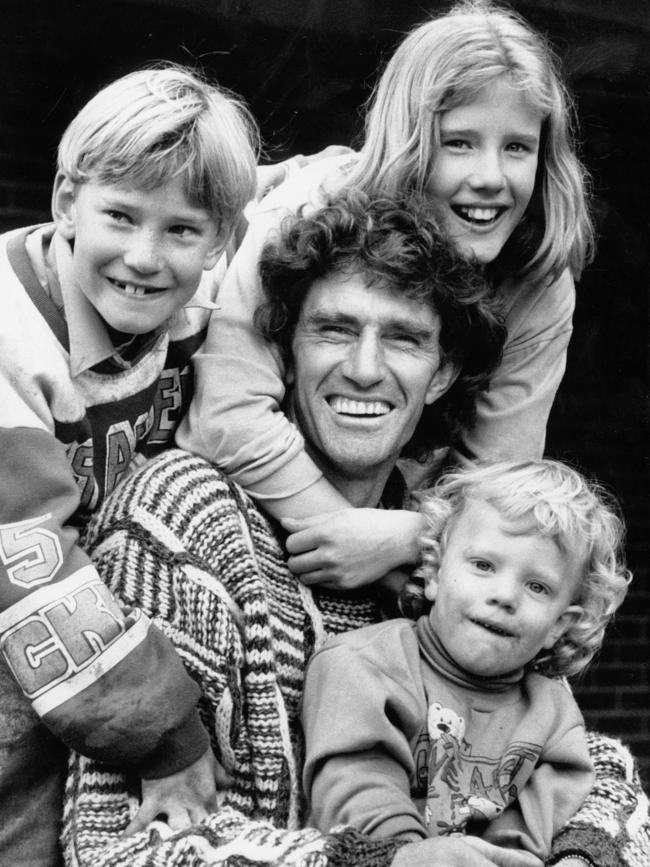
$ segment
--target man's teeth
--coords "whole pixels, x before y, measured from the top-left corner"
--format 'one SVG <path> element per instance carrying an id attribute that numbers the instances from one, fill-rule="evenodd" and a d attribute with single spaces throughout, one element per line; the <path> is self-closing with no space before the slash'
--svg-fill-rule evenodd
<path id="1" fill-rule="evenodd" d="M 354 400 L 341 397 L 334 397 L 329 401 L 330 405 L 334 412 L 344 414 L 363 416 L 377 416 L 386 414 L 390 411 L 390 407 L 385 401 L 366 401 Z"/>
<path id="2" fill-rule="evenodd" d="M 490 222 L 496 219 L 499 215 L 501 209 L 494 207 L 487 208 L 475 207 L 458 207 L 458 213 L 465 219 L 477 222 Z"/>

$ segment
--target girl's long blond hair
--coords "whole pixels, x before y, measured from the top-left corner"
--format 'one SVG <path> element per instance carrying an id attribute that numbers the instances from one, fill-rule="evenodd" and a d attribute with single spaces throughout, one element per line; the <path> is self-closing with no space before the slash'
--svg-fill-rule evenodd
<path id="1" fill-rule="evenodd" d="M 514 12 L 485 0 L 465 0 L 444 14 L 414 29 L 395 51 L 370 98 L 366 119 L 365 144 L 347 182 L 371 194 L 394 195 L 408 190 L 425 193 L 440 142 L 440 113 L 472 101 L 480 90 L 505 75 L 511 85 L 524 93 L 528 102 L 543 114 L 538 171 L 533 194 L 524 218 L 494 262 L 495 277 L 523 275 L 534 281 L 553 281 L 568 266 L 577 280 L 584 266 L 593 258 L 594 234 L 588 206 L 588 176 L 576 154 L 574 106 L 561 78 L 556 57 L 547 41 Z"/>

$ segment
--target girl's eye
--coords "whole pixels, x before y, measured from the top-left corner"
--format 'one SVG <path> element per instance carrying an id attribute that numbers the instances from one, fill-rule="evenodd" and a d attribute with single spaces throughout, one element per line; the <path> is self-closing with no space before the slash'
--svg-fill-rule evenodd
<path id="1" fill-rule="evenodd" d="M 443 148 L 444 147 L 455 149 L 467 149 L 471 146 L 469 140 L 449 138 L 451 139 L 443 139 L 442 144 Z"/>
<path id="2" fill-rule="evenodd" d="M 511 152 L 518 153 L 529 153 L 531 148 L 527 147 L 529 146 L 519 142 L 512 142 L 507 145 L 507 150 Z"/>

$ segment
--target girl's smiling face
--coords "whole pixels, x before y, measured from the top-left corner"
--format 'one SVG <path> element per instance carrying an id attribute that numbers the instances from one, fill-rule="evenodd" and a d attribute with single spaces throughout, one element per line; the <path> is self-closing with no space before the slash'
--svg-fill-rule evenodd
<path id="1" fill-rule="evenodd" d="M 543 115 L 527 101 L 524 93 L 512 87 L 507 78 L 503 76 L 479 91 L 473 101 L 444 112 L 440 116 L 440 147 L 436 155 L 427 191 L 433 200 L 437 217 L 464 255 L 484 265 L 494 260 L 525 213 L 534 189 Z"/>

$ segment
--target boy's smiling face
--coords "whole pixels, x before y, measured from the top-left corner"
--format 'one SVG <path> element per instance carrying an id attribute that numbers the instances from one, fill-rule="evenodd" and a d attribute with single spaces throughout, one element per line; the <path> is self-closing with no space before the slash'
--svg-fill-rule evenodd
<path id="1" fill-rule="evenodd" d="M 192 298 L 197 289 L 203 271 L 214 266 L 224 246 L 223 236 L 213 215 L 188 201 L 181 177 L 176 177 L 148 191 L 121 184 L 114 185 L 90 181 L 76 186 L 62 174 L 56 180 L 53 201 L 53 211 L 57 228 L 73 245 L 73 275 L 75 286 L 84 294 L 106 323 L 114 330 L 128 334 L 144 334 L 159 327 Z"/>
<path id="2" fill-rule="evenodd" d="M 550 649 L 582 611 L 579 605 L 571 604 L 580 584 L 581 565 L 579 555 L 563 551 L 554 539 L 535 532 L 520 532 L 505 520 L 490 503 L 470 499 L 450 524 L 446 541 L 442 546 L 438 575 L 427 584 L 426 596 L 436 602 L 430 613 L 432 625 L 447 651 L 462 668 L 476 675 L 488 677 L 501 676 L 525 666 L 534 659 L 542 648 Z"/>

